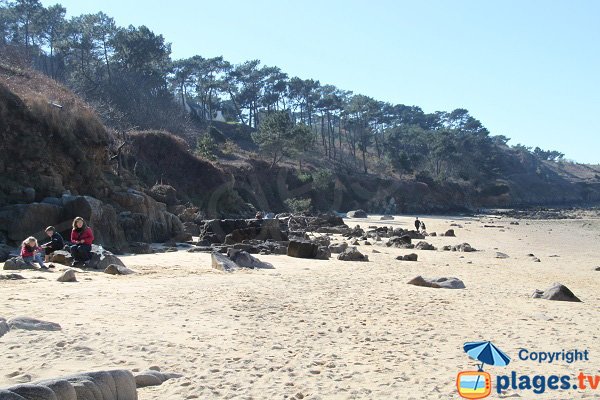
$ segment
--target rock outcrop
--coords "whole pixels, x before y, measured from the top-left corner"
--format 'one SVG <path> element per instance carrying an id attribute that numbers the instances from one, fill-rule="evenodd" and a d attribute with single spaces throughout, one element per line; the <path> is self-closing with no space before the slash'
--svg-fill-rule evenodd
<path id="1" fill-rule="evenodd" d="M 345 250 L 340 254 L 338 255 L 337 259 L 343 261 L 354 261 L 367 262 L 369 261 L 368 256 L 361 253 L 356 248 L 352 247 Z"/>
<path id="2" fill-rule="evenodd" d="M 406 283 L 413 285 L 434 288 L 457 289 L 464 289 L 465 287 L 464 283 L 460 279 L 453 277 L 426 278 L 421 276 L 418 276 Z"/>
<path id="3" fill-rule="evenodd" d="M 570 289 L 563 285 L 559 283 L 554 283 L 552 286 L 544 291 L 540 290 L 536 290 L 532 296 L 534 298 L 538 298 L 542 299 L 558 301 L 581 302 L 581 301 Z"/>

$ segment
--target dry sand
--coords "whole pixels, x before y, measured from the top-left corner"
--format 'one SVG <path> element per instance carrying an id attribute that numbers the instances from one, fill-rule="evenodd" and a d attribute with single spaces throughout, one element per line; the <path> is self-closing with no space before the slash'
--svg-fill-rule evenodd
<path id="1" fill-rule="evenodd" d="M 600 264 L 600 220 L 520 221 L 520 225 L 509 225 L 509 219 L 424 217 L 429 231 L 443 232 L 454 222 L 457 237 L 427 238 L 435 246 L 468 242 L 480 252 L 468 253 L 417 250 L 419 262 L 400 262 L 395 257 L 412 251 L 376 245 L 358 247 L 372 259 L 369 263 L 294 259 L 286 256 L 260 256 L 275 266 L 274 270 L 245 271 L 229 274 L 211 270 L 209 254 L 183 252 L 123 257 L 124 262 L 139 273 L 131 276 L 111 276 L 97 272 L 79 273 L 79 283 L 57 283 L 57 273 L 23 272 L 27 278 L 42 276 L 44 280 L 0 281 L 0 316 L 7 318 L 24 315 L 61 323 L 62 332 L 12 331 L 0 339 L 0 386 L 91 370 L 119 368 L 142 370 L 158 365 L 163 371 L 183 373 L 184 377 L 166 382 L 160 387 L 139 389 L 140 400 L 161 399 L 228 398 L 257 399 L 299 398 L 456 399 L 455 378 L 458 371 L 475 369 L 475 363 L 461 351 L 465 341 L 491 340 L 514 359 L 508 367 L 486 367 L 492 375 L 516 371 L 520 374 L 577 374 L 579 370 L 600 375 L 600 308 L 599 273 L 592 269 Z M 519 348 L 541 351 L 559 351 L 563 349 L 589 349 L 590 362 L 541 364 L 516 359 Z M 465 281 L 466 290 L 429 289 L 405 284 L 418 274 L 426 276 L 455 276 Z M 529 298 L 535 289 L 545 289 L 555 282 L 566 284 L 584 303 L 556 302 Z M 550 399 L 599 398 L 592 392 L 549 392 L 537 396 L 531 392 L 510 390 L 504 395 L 493 394 L 491 398 L 510 397 Z M 384 224 L 412 228 L 412 217 L 397 218 Z M 366 220 L 347 220 L 349 226 L 382 224 L 373 218 Z M 510 255 L 508 259 L 495 259 L 496 250 Z M 505 228 L 483 228 L 491 220 Z M 534 264 L 526 254 L 533 253 L 542 260 Z"/>

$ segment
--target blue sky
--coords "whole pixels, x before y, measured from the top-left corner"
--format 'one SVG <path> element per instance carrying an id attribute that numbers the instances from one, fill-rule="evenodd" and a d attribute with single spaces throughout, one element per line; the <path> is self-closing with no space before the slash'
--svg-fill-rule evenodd
<path id="1" fill-rule="evenodd" d="M 185 58 L 197 54 L 207 57 L 222 55 L 230 62 L 238 63 L 251 59 L 260 59 L 265 65 L 277 65 L 291 76 L 311 78 L 384 101 L 419 106 L 428 112 L 466 108 L 493 133 L 512 137 L 511 143 L 560 150 L 569 158 L 581 162 L 600 163 L 600 119 L 596 116 L 600 109 L 600 1 L 590 0 L 565 1 L 545 0 L 487 0 L 407 1 L 307 0 L 291 2 L 268 0 L 240 1 L 147 0 L 143 1 L 112 0 L 94 1 L 72 0 L 42 0 L 45 6 L 61 2 L 71 15 L 103 11 L 114 18 L 119 25 L 145 25 L 172 42 L 173 58 Z"/>

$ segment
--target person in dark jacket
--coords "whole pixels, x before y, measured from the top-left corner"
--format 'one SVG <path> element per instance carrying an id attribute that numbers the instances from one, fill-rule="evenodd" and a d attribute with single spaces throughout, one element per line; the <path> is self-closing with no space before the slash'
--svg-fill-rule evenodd
<path id="1" fill-rule="evenodd" d="M 59 234 L 53 226 L 50 226 L 45 229 L 45 232 L 51 240 L 41 245 L 44 250 L 45 254 L 45 262 L 49 262 L 49 256 L 54 252 L 58 250 L 62 250 L 64 247 L 64 241 L 63 237 Z"/>
<path id="2" fill-rule="evenodd" d="M 76 217 L 73 222 L 73 228 L 71 232 L 71 242 L 70 251 L 75 263 L 80 262 L 85 262 L 91 259 L 92 256 L 91 251 L 94 238 L 92 229 L 88 227 L 83 218 L 79 217 Z"/>
<path id="3" fill-rule="evenodd" d="M 418 232 L 420 228 L 421 224 L 421 223 L 418 217 L 416 217 L 416 220 L 414 222 L 415 230 Z"/>

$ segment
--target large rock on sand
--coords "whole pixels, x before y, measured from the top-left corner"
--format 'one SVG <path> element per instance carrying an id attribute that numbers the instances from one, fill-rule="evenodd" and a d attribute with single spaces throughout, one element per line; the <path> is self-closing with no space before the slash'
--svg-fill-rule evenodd
<path id="1" fill-rule="evenodd" d="M 171 373 L 164 373 L 159 371 L 153 370 L 147 370 L 139 373 L 135 375 L 135 380 L 137 388 L 141 388 L 151 386 L 156 386 L 160 385 L 166 381 L 170 379 L 178 378 L 183 375 Z"/>
<path id="2" fill-rule="evenodd" d="M 33 269 L 37 269 L 34 265 L 26 263 L 21 257 L 14 257 L 5 261 L 3 268 L 5 270 L 16 270 Z"/>
<path id="3" fill-rule="evenodd" d="M 228 251 L 228 255 L 229 259 L 239 266 L 243 268 L 260 269 L 274 269 L 273 265 L 265 262 L 260 261 L 258 258 L 254 257 L 247 252 L 242 250 L 234 249 L 230 248 Z"/>
<path id="4" fill-rule="evenodd" d="M 355 248 L 348 248 L 340 254 L 338 255 L 337 259 L 343 261 L 358 261 L 365 262 L 369 261 L 368 256 L 361 253 Z"/>
<path id="5" fill-rule="evenodd" d="M 289 242 L 287 253 L 288 256 L 298 258 L 304 258 L 313 259 L 317 256 L 319 248 L 318 244 L 308 241 L 304 241 L 294 240 Z"/>
<path id="6" fill-rule="evenodd" d="M 32 383 L 13 386 L 0 391 L 0 400 L 19 400 L 23 399 L 28 400 L 137 400 L 136 380 L 131 372 L 122 370 L 91 372 L 68 376 L 63 378 L 46 380 Z"/>
<path id="7" fill-rule="evenodd" d="M 421 276 L 418 276 L 406 283 L 413 285 L 434 288 L 459 289 L 464 289 L 465 287 L 464 283 L 460 279 L 453 277 L 426 278 Z"/>
<path id="8" fill-rule="evenodd" d="M 536 290 L 532 296 L 534 298 L 538 298 L 542 299 L 559 301 L 582 302 L 579 298 L 575 296 L 573 292 L 565 286 L 559 283 L 554 283 L 552 287 L 549 288 L 544 291 L 540 290 Z"/>
<path id="9" fill-rule="evenodd" d="M 110 264 L 104 271 L 104 273 L 114 275 L 128 275 L 136 273 L 132 270 L 122 265 L 112 264 Z"/>
<path id="10" fill-rule="evenodd" d="M 1 317 L 0 318 L 0 337 L 4 336 L 9 330 L 10 328 L 5 319 Z"/>
<path id="11" fill-rule="evenodd" d="M 76 271 L 73 269 L 68 269 L 62 273 L 57 279 L 58 282 L 77 282 L 76 275 Z"/>
<path id="12" fill-rule="evenodd" d="M 418 259 L 418 255 L 414 253 L 412 253 L 402 256 L 397 256 L 396 258 L 397 260 L 406 261 L 417 261 Z"/>
<path id="13" fill-rule="evenodd" d="M 420 241 L 416 244 L 415 249 L 422 250 L 436 250 L 436 248 L 432 245 L 427 242 L 423 241 Z"/>
<path id="14" fill-rule="evenodd" d="M 10 242 L 19 243 L 27 237 L 33 235 L 42 238 L 44 235 L 43 229 L 49 225 L 57 225 L 63 221 L 62 216 L 62 208 L 56 205 L 43 203 L 33 203 L 29 204 L 23 204 L 11 205 L 0 208 L 0 232 L 4 233 Z"/>
<path id="15" fill-rule="evenodd" d="M 211 264 L 212 268 L 225 272 L 232 272 L 238 270 L 240 267 L 226 256 L 218 252 L 211 252 Z"/>
<path id="16" fill-rule="evenodd" d="M 62 329 L 60 325 L 56 323 L 40 320 L 28 317 L 15 317 L 7 321 L 8 326 L 12 329 L 34 330 L 53 331 L 58 331 Z"/>
<path id="17" fill-rule="evenodd" d="M 350 218 L 367 218 L 368 216 L 366 212 L 364 210 L 360 209 L 359 210 L 355 210 L 347 212 L 347 217 Z"/>

